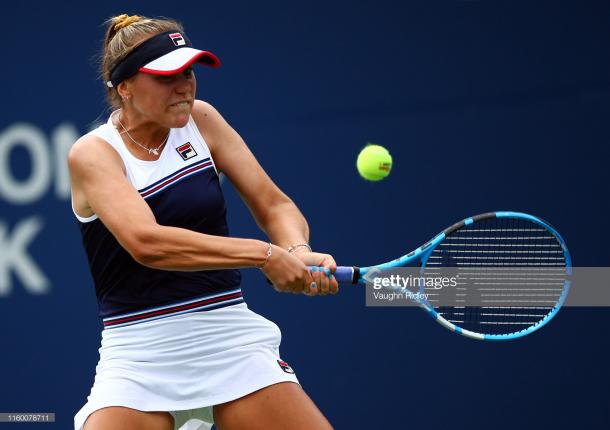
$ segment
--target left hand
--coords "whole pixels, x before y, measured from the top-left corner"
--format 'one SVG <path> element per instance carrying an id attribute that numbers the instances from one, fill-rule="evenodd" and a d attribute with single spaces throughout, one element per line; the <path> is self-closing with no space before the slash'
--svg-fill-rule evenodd
<path id="1" fill-rule="evenodd" d="M 338 283 L 332 274 L 335 272 L 337 266 L 335 260 L 331 255 L 317 252 L 310 252 L 306 251 L 294 252 L 292 255 L 301 260 L 306 266 L 312 266 L 310 272 L 316 285 L 316 288 L 310 287 L 309 291 L 305 291 L 305 294 L 310 296 L 319 295 L 336 294 L 339 289 Z"/>

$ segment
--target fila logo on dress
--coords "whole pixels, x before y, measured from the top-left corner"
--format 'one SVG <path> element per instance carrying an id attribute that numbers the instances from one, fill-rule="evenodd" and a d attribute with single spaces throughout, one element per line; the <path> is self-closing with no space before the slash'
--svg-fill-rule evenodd
<path id="1" fill-rule="evenodd" d="M 176 148 L 177 151 L 180 155 L 184 161 L 185 161 L 196 156 L 197 156 L 197 154 L 190 142 L 188 142 Z"/>
<path id="2" fill-rule="evenodd" d="M 186 43 L 183 37 L 180 33 L 172 33 L 168 35 L 170 39 L 171 39 L 175 46 L 182 46 L 186 44 Z"/>
<path id="3" fill-rule="evenodd" d="M 293 374 L 295 373 L 293 369 L 288 365 L 288 363 L 282 360 L 277 360 L 277 362 L 278 364 L 285 373 Z"/>

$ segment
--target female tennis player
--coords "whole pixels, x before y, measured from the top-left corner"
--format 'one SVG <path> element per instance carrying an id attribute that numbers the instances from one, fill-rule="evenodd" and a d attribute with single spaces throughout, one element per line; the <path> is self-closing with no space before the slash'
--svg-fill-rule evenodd
<path id="1" fill-rule="evenodd" d="M 217 68 L 219 61 L 212 53 L 193 48 L 181 25 L 173 20 L 121 15 L 109 20 L 103 52 L 102 75 L 113 111 L 105 124 L 80 138 L 69 153 L 73 210 L 79 222 L 104 326 L 96 377 L 87 402 L 75 417 L 75 430 L 126 429 L 209 429 L 214 421 L 217 429 L 331 429 L 331 425 L 301 388 L 291 367 L 279 357 L 280 331 L 275 324 L 249 310 L 241 297 L 239 268 L 260 268 L 278 291 L 314 295 L 335 294 L 339 288 L 332 274 L 337 266 L 330 255 L 312 252 L 308 244 L 308 224 L 296 206 L 268 177 L 240 137 L 210 104 L 195 99 L 196 81 L 192 66 L 197 63 Z M 218 172 L 223 172 L 237 189 L 270 242 L 229 237 L 225 205 L 219 182 Z"/>

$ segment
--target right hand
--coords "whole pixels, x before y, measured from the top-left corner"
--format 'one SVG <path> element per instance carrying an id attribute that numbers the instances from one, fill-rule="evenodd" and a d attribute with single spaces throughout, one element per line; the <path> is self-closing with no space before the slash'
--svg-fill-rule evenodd
<path id="1" fill-rule="evenodd" d="M 304 293 L 310 295 L 315 292 L 315 288 L 312 289 L 313 278 L 306 265 L 299 259 L 292 255 L 282 248 L 272 244 L 272 254 L 265 265 L 261 270 L 271 282 L 276 290 L 280 292 L 288 292 L 296 294 Z"/>

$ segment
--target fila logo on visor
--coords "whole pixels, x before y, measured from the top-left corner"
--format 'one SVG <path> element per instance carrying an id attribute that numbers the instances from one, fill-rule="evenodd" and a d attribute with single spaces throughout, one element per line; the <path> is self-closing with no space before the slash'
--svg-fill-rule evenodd
<path id="1" fill-rule="evenodd" d="M 183 37 L 180 33 L 171 33 L 170 35 L 169 33 L 170 40 L 171 39 L 175 46 L 182 46 L 186 44 L 186 43 Z"/>
<path id="2" fill-rule="evenodd" d="M 197 154 L 190 142 L 188 142 L 176 148 L 177 152 L 179 153 L 183 160 L 187 160 L 196 156 L 197 156 Z"/>

